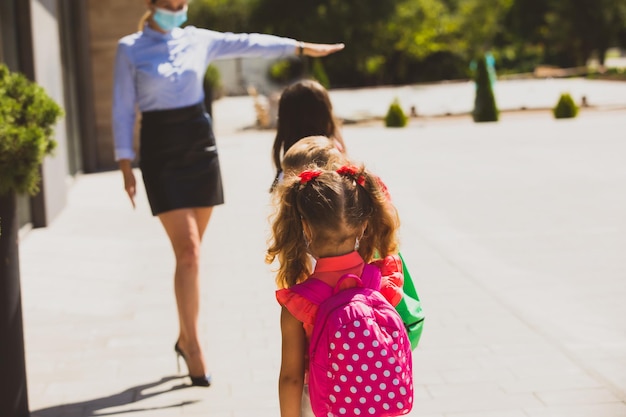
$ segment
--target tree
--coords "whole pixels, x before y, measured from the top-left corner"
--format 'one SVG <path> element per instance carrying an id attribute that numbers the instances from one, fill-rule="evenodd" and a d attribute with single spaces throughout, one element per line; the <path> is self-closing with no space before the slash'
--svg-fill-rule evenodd
<path id="1" fill-rule="evenodd" d="M 48 97 L 43 89 L 20 74 L 10 72 L 5 65 L 0 64 L 0 341 L 0 401 L 0 415 L 5 416 L 25 417 L 29 415 L 25 367 L 19 269 L 17 208 L 16 203 L 16 193 L 28 193 L 33 194 L 38 191 L 40 178 L 39 167 L 45 155 L 50 154 L 57 143 L 52 139 L 54 125 L 63 112 L 58 105 Z"/>
<path id="2" fill-rule="evenodd" d="M 445 79 L 445 65 L 455 58 L 465 61 L 459 54 L 455 47 L 454 37 L 457 30 L 457 24 L 452 17 L 451 8 L 442 0 L 404 0 L 398 4 L 394 15 L 387 24 L 378 41 L 378 47 L 381 60 L 385 65 L 379 71 L 384 71 L 385 76 L 383 82 L 402 83 L 417 81 L 428 81 Z M 458 73 L 451 78 L 458 78 Z M 432 61 L 433 56 L 437 62 Z"/>
<path id="3" fill-rule="evenodd" d="M 491 48 L 498 33 L 503 30 L 502 22 L 506 13 L 513 4 L 513 0 L 405 0 L 397 5 L 395 14 L 388 24 L 384 37 L 386 43 L 393 46 L 395 53 L 403 58 L 393 60 L 393 56 L 387 61 L 397 66 L 389 71 L 399 74 L 403 71 L 400 65 L 410 66 L 412 61 L 418 61 L 416 67 L 431 74 L 437 74 L 432 80 L 446 78 L 445 74 L 462 76 L 464 72 L 458 63 L 463 62 L 465 66 L 475 56 Z"/>
<path id="4" fill-rule="evenodd" d="M 333 85 L 361 85 L 367 77 L 368 58 L 379 54 L 379 38 L 385 34 L 386 24 L 395 12 L 395 5 L 402 0 L 391 0 L 372 2 L 364 2 L 356 0 L 322 0 L 314 2 L 307 2 L 287 0 L 264 0 L 258 2 L 254 11 L 252 20 L 261 26 L 261 31 L 313 42 L 345 42 L 346 50 L 323 59 L 325 68 Z M 390 52 L 388 44 L 384 53 Z"/>
<path id="5" fill-rule="evenodd" d="M 503 18 L 508 10 L 513 4 L 513 0 L 463 0 L 459 2 L 458 8 L 455 12 L 455 18 L 458 22 L 458 31 L 456 35 L 457 48 L 466 53 L 469 58 L 477 56 L 492 48 L 493 43 L 496 36 L 502 29 Z"/>
<path id="6" fill-rule="evenodd" d="M 536 67 L 544 62 L 545 46 L 545 35 L 547 31 L 546 14 L 549 10 L 548 3 L 544 0 L 516 0 L 503 18 L 503 21 L 494 41 L 494 52 L 498 59 L 500 69 L 504 72 L 508 70 L 514 72 L 533 72 Z"/>
<path id="7" fill-rule="evenodd" d="M 626 25 L 626 0 L 550 0 L 546 19 L 548 28 L 545 38 L 547 45 L 547 53 L 546 57 L 549 62 L 562 66 L 584 66 L 595 52 L 603 65 L 606 53 L 609 48 L 620 44 L 619 34 Z"/>
<path id="8" fill-rule="evenodd" d="M 584 65 L 591 54 L 597 54 L 602 64 L 607 49 L 614 46 L 626 46 L 626 0 L 391 0 L 372 2 L 345 0 L 294 1 L 290 0 L 194 0 L 190 5 L 190 23 L 219 30 L 266 32 L 313 42 L 344 42 L 347 49 L 322 60 L 330 80 L 334 86 L 354 86 L 389 83 L 394 84 L 468 76 L 467 63 L 486 51 L 492 50 L 500 65 L 515 71 L 531 71 L 541 63 L 569 66 Z"/>
<path id="9" fill-rule="evenodd" d="M 416 80 L 433 80 L 466 76 L 467 63 L 478 53 L 490 48 L 496 36 L 502 29 L 503 16 L 515 0 L 390 0 L 371 2 L 352 0 L 320 0 L 313 2 L 282 0 L 194 0 L 190 5 L 190 23 L 219 30 L 240 31 L 256 31 L 290 37 L 313 42 L 345 42 L 346 50 L 323 59 L 324 66 L 333 85 L 341 86 L 389 83 L 404 83 Z"/>
<path id="10" fill-rule="evenodd" d="M 223 32 L 249 32 L 256 31 L 254 23 L 251 18 L 251 12 L 257 0 L 194 0 L 189 3 L 189 13 L 188 24 Z"/>
<path id="11" fill-rule="evenodd" d="M 544 41 L 544 34 L 546 30 L 546 15 L 549 10 L 549 3 L 545 0 L 515 0 L 503 19 L 503 24 L 506 30 L 502 32 L 507 33 L 506 39 L 510 42 L 531 43 L 535 44 Z"/>

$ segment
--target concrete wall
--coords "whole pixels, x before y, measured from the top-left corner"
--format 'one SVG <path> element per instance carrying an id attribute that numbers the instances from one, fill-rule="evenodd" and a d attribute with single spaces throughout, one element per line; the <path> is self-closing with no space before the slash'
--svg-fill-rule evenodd
<path id="1" fill-rule="evenodd" d="M 45 89 L 48 95 L 64 108 L 65 102 L 63 83 L 63 67 L 62 62 L 59 29 L 57 21 L 58 13 L 56 0 L 31 0 L 32 35 L 35 76 L 35 81 Z M 42 167 L 42 176 L 43 180 L 41 188 L 42 192 L 37 198 L 43 198 L 43 213 L 38 214 L 41 218 L 36 220 L 37 225 L 46 225 L 57 216 L 66 204 L 67 182 L 69 178 L 67 154 L 67 135 L 65 117 L 57 125 L 55 129 L 55 138 L 58 144 L 57 148 L 53 156 L 45 158 Z"/>
<path id="2" fill-rule="evenodd" d="M 249 86 L 255 87 L 259 93 L 266 95 L 270 95 L 270 93 L 276 91 L 278 87 L 270 83 L 267 74 L 271 65 L 276 61 L 272 59 L 256 58 L 220 60 L 212 62 L 220 72 L 221 80 L 225 95 L 245 95 Z"/>

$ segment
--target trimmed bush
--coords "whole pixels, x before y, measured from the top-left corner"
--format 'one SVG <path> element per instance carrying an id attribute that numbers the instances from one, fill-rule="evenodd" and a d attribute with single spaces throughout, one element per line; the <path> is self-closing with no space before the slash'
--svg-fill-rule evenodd
<path id="1" fill-rule="evenodd" d="M 219 71 L 217 67 L 213 65 L 209 65 L 206 70 L 203 82 L 203 87 L 205 95 L 204 102 L 206 110 L 211 117 L 213 117 L 213 101 L 218 99 L 223 96 L 223 87 L 221 81 L 221 76 Z"/>
<path id="2" fill-rule="evenodd" d="M 559 119 L 564 118 L 573 118 L 577 116 L 580 107 L 577 106 L 569 93 L 562 93 L 557 104 L 553 109 L 553 113 L 555 118 Z"/>
<path id="3" fill-rule="evenodd" d="M 473 112 L 473 118 L 475 122 L 489 122 L 498 121 L 499 117 L 499 110 L 498 110 L 488 70 L 485 56 L 483 56 L 478 60 L 475 80 L 476 84 L 476 94 Z"/>
<path id="4" fill-rule="evenodd" d="M 408 119 L 402 108 L 397 98 L 391 104 L 385 117 L 385 127 L 405 127 L 407 123 Z"/>
<path id="5" fill-rule="evenodd" d="M 205 91 L 210 91 L 212 94 L 211 100 L 215 100 L 223 96 L 223 87 L 221 79 L 221 75 L 218 69 L 215 65 L 209 65 L 206 70 L 205 75 L 204 81 Z"/>
<path id="6" fill-rule="evenodd" d="M 302 60 L 296 57 L 290 57 L 288 58 L 280 59 L 274 62 L 270 67 L 268 71 L 268 76 L 271 81 L 277 84 L 283 85 L 284 84 L 289 84 L 302 77 L 304 73 L 304 66 Z"/>
<path id="7" fill-rule="evenodd" d="M 21 74 L 12 72 L 4 64 L 0 64 L 0 196 L 14 192 L 36 194 L 39 189 L 40 178 L 39 167 L 45 156 L 52 153 L 56 145 L 53 135 L 53 128 L 63 112 L 56 102 L 49 97 L 44 89 Z"/>
<path id="8" fill-rule="evenodd" d="M 313 59 L 312 70 L 312 77 L 321 84 L 324 88 L 329 89 L 330 87 L 330 82 L 327 74 L 321 60 L 319 59 Z"/>

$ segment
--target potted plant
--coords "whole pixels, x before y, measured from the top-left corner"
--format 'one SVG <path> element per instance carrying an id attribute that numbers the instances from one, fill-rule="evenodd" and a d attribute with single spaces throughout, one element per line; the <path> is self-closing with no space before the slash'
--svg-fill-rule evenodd
<path id="1" fill-rule="evenodd" d="M 4 64 L 0 64 L 0 341 L 0 386 L 7 388 L 0 391 L 0 415 L 21 417 L 29 415 L 26 382 L 19 268 L 18 241 L 18 226 L 16 196 L 19 192 L 33 194 L 38 193 L 40 180 L 40 165 L 44 157 L 52 152 L 56 144 L 53 138 L 53 128 L 63 111 L 46 93 L 42 88 L 21 74 L 10 71 Z"/>

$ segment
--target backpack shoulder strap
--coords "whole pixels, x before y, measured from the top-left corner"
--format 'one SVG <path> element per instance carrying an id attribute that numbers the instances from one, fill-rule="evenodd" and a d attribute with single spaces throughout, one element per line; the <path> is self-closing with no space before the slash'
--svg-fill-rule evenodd
<path id="1" fill-rule="evenodd" d="M 364 287 L 373 289 L 380 292 L 382 281 L 382 275 L 380 269 L 376 265 L 370 264 L 366 264 L 361 275 L 361 280 L 364 286 Z"/>
<path id="2" fill-rule="evenodd" d="M 301 283 L 295 285 L 290 288 L 291 290 L 315 304 L 319 305 L 332 296 L 335 290 L 334 288 L 322 281 L 312 276 Z M 373 289 L 379 291 L 381 287 L 382 277 L 380 269 L 376 265 L 370 264 L 366 264 L 363 270 L 360 278 L 364 287 Z M 347 274 L 341 277 L 342 279 L 350 277 L 354 275 Z"/>
<path id="3" fill-rule="evenodd" d="M 293 286 L 290 289 L 301 296 L 318 306 L 332 295 L 333 291 L 333 288 L 324 282 L 314 277 L 309 277 L 303 282 Z"/>

